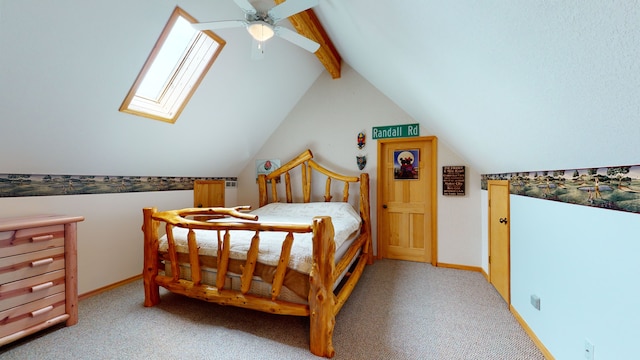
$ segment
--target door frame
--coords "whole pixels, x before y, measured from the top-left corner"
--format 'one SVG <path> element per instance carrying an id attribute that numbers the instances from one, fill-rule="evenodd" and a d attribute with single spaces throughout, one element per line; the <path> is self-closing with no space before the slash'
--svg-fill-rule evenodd
<path id="1" fill-rule="evenodd" d="M 432 266 L 437 266 L 438 252 L 438 240 L 437 236 L 438 212 L 437 202 L 438 194 L 438 185 L 437 181 L 438 177 L 437 150 L 437 136 L 421 136 L 419 137 L 398 138 L 382 139 L 378 139 L 377 154 L 378 158 L 378 162 L 383 158 L 382 149 L 383 144 L 408 142 L 417 141 L 429 142 L 431 145 L 431 169 L 424 169 L 429 175 L 433 185 L 430 193 L 431 209 L 431 262 Z M 376 258 L 380 260 L 381 248 L 381 242 L 377 235 L 380 233 L 380 223 L 378 220 L 382 211 L 382 206 L 381 202 L 383 190 L 381 185 L 378 183 L 376 194 L 376 238 L 378 239 L 376 248 L 377 254 Z M 376 181 L 382 178 L 380 163 L 378 163 L 377 170 L 377 174 Z"/>

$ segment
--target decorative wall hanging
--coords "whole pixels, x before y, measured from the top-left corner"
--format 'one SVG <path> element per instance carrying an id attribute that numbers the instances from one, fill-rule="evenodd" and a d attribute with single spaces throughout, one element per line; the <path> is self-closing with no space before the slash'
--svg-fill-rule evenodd
<path id="1" fill-rule="evenodd" d="M 263 174 L 267 175 L 276 170 L 282 165 L 280 159 L 261 159 L 256 161 L 256 182 L 259 175 Z M 279 176 L 276 180 L 276 184 L 280 182 Z"/>
<path id="2" fill-rule="evenodd" d="M 357 134 L 357 145 L 358 149 L 362 149 L 365 147 L 366 143 L 366 136 L 364 131 L 361 132 Z"/>
<path id="3" fill-rule="evenodd" d="M 359 169 L 359 170 L 363 170 L 366 166 L 367 161 L 366 156 L 367 155 L 358 155 L 357 157 L 356 155 L 357 161 L 357 165 Z"/>
<path id="4" fill-rule="evenodd" d="M 640 164 L 631 166 L 622 166 L 546 171 L 538 171 L 496 174 L 483 174 L 481 180 L 482 189 L 487 190 L 487 180 L 510 180 L 510 194 L 520 195 L 575 204 L 636 213 L 640 213 Z"/>
<path id="5" fill-rule="evenodd" d="M 0 197 L 52 196 L 59 195 L 70 195 L 116 193 L 161 191 L 184 190 L 192 190 L 194 180 L 222 180 L 237 181 L 237 178 L 193 177 L 164 177 L 142 176 L 105 176 L 83 175 L 45 175 L 23 174 L 0 174 Z"/>
<path id="6" fill-rule="evenodd" d="M 407 150 L 398 150 L 394 151 L 394 178 L 403 180 L 410 179 L 419 179 L 419 149 L 411 149 Z"/>

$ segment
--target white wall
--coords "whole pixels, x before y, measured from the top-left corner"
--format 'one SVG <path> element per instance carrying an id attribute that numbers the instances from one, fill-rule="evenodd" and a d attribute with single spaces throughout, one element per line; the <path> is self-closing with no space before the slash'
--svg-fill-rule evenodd
<path id="1" fill-rule="evenodd" d="M 588 207 L 532 198 L 523 196 L 510 195 L 511 245 L 511 304 L 556 359 L 583 359 L 585 338 L 595 346 L 595 359 L 629 359 L 636 353 L 635 344 L 639 335 L 640 311 L 638 307 L 638 277 L 640 270 L 638 235 L 640 231 L 640 222 L 637 214 Z M 541 311 L 537 310 L 530 305 L 530 297 L 533 293 L 541 298 Z M 486 215 L 486 191 L 483 191 L 483 211 Z"/>
<path id="2" fill-rule="evenodd" d="M 177 3 L 198 19 L 218 14 L 230 17 L 242 12 L 232 2 L 178 1 L 97 1 L 63 0 L 55 2 L 36 0 L 0 2 L 0 173 L 138 176 L 235 176 L 251 153 L 260 146 L 263 133 L 277 125 L 322 70 L 314 56 L 279 52 L 280 45 L 271 46 L 274 53 L 260 64 L 250 61 L 249 36 L 241 31 L 223 34 L 229 42 L 177 122 L 173 125 L 122 113 L 118 109 Z M 192 206 L 192 191 L 161 192 L 39 197 L 0 198 L 0 217 L 48 213 L 80 215 L 87 219 L 78 226 L 79 293 L 84 293 L 139 274 L 142 269 L 142 206 L 156 206 L 164 210 Z M 268 85 L 291 71 L 299 73 L 285 88 L 268 98 L 260 89 L 248 89 L 243 85 L 256 78 Z M 239 97 L 256 106 L 238 111 L 237 101 Z M 241 148 L 230 162 L 228 150 L 232 145 Z M 235 204 L 236 190 L 226 193 L 226 200 Z M 267 115 L 262 111 L 265 106 L 274 106 Z M 258 114 L 264 120 L 258 124 L 253 123 Z"/>
<path id="3" fill-rule="evenodd" d="M 258 206 L 255 164 L 255 159 L 279 158 L 283 163 L 308 148 L 312 150 L 316 161 L 336 172 L 354 175 L 360 174 L 356 162 L 356 155 L 367 154 L 367 165 L 364 171 L 370 173 L 371 205 L 374 233 L 376 224 L 377 142 L 371 139 L 371 130 L 373 126 L 416 123 L 412 118 L 347 65 L 343 63 L 342 78 L 334 80 L 325 72 L 318 79 L 238 177 L 239 181 L 238 204 Z M 480 177 L 474 170 L 467 166 L 467 195 L 459 198 L 438 196 L 439 219 L 438 224 L 439 262 L 480 267 L 481 263 L 479 205 Z M 442 194 L 441 165 L 467 165 L 443 143 L 439 141 L 438 156 L 438 194 Z M 367 135 L 367 146 L 361 150 L 357 149 L 356 142 L 357 133 L 364 130 Z M 421 127 L 420 136 L 432 135 L 429 130 Z"/>
<path id="4" fill-rule="evenodd" d="M 438 151 L 438 263 L 465 265 L 480 268 L 482 263 L 482 248 L 481 240 L 482 222 L 477 210 L 480 203 L 480 175 L 470 166 L 440 141 Z M 466 165 L 466 183 L 465 196 L 443 196 L 442 181 L 442 166 L 450 165 Z"/>
<path id="5" fill-rule="evenodd" d="M 489 239 L 488 216 L 488 191 L 481 191 L 480 214 L 481 212 L 481 225 L 482 229 L 481 234 L 481 243 L 482 258 L 481 260 L 482 268 L 486 274 L 490 273 L 489 272 L 489 266 L 488 262 L 489 252 L 488 237 Z"/>
<path id="6" fill-rule="evenodd" d="M 0 217 L 24 216 L 38 214 L 60 214 L 85 216 L 85 221 L 78 223 L 78 277 L 79 295 L 140 274 L 143 268 L 143 259 L 142 208 L 155 206 L 161 209 L 174 209 L 193 206 L 193 191 L 174 191 L 89 195 L 45 196 L 6 198 L 0 198 Z"/>
<path id="7" fill-rule="evenodd" d="M 46 196 L 0 198 L 0 217 L 25 216 L 39 214 L 60 214 L 85 216 L 85 221 L 78 223 L 78 275 L 79 293 L 82 294 L 140 274 L 143 268 L 143 256 L 142 207 L 156 207 L 160 210 L 177 209 L 193 206 L 193 190 L 183 190 L 181 191 L 166 191 L 86 195 Z M 225 194 L 226 205 L 237 203 L 237 189 L 227 188 Z"/>

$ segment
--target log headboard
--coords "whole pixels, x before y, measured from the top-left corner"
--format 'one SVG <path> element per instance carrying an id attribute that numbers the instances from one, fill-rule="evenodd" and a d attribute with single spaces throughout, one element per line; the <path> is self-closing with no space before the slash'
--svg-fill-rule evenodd
<path id="1" fill-rule="evenodd" d="M 293 202 L 291 178 L 290 172 L 300 166 L 302 183 L 302 196 L 303 202 L 308 203 L 311 201 L 311 183 L 312 173 L 314 170 L 326 176 L 326 181 L 324 197 L 324 201 L 328 202 L 332 200 L 331 189 L 332 181 L 339 181 L 344 183 L 341 202 L 349 202 L 349 188 L 351 184 L 360 182 L 361 193 L 363 191 L 362 187 L 366 184 L 366 192 L 368 192 L 368 174 L 364 173 L 359 177 L 355 176 L 347 176 L 336 173 L 323 167 L 314 161 L 312 151 L 308 149 L 295 158 L 269 174 L 261 174 L 258 176 L 259 196 L 259 206 L 261 207 L 271 202 L 279 202 L 278 183 L 281 176 L 284 175 L 285 199 L 287 203 Z M 366 177 L 366 181 L 362 181 L 362 177 Z"/>

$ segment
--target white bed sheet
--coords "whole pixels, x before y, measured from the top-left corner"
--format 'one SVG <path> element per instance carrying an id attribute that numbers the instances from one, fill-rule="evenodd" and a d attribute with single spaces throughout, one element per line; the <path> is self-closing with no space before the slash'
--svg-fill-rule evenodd
<path id="1" fill-rule="evenodd" d="M 353 240 L 359 231 L 361 223 L 360 215 L 350 204 L 342 202 L 315 202 L 311 203 L 272 203 L 250 212 L 259 216 L 257 221 L 266 223 L 305 224 L 311 224 L 314 216 L 330 216 L 334 227 L 336 248 L 336 259 L 339 259 L 348 247 L 345 243 Z M 289 263 L 289 267 L 305 274 L 309 274 L 312 266 L 312 232 L 303 234 L 295 234 Z M 261 232 L 259 248 L 258 261 L 266 265 L 276 266 L 280 255 L 282 243 L 286 235 L 286 232 Z M 230 259 L 245 260 L 255 231 L 232 231 L 231 235 L 230 250 Z M 200 255 L 217 256 L 218 236 L 216 231 L 195 230 Z M 173 233 L 176 246 L 178 252 L 188 253 L 188 246 L 187 239 L 188 229 L 179 228 L 175 227 Z M 160 240 L 159 246 L 161 251 L 167 251 L 168 245 L 165 235 Z"/>

